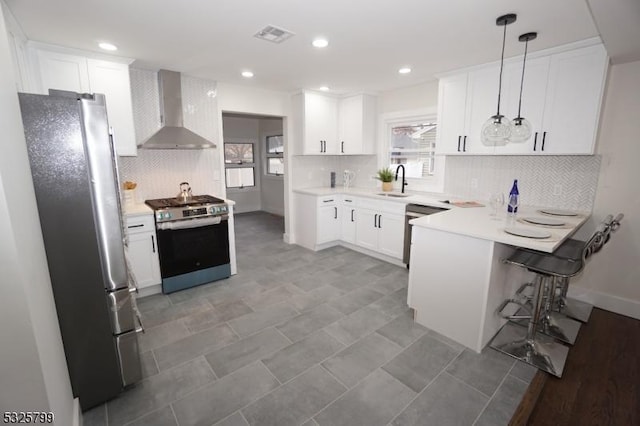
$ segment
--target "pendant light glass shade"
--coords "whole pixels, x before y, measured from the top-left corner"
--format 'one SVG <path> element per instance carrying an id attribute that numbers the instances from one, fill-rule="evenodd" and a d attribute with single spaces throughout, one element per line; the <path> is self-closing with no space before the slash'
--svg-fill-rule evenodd
<path id="1" fill-rule="evenodd" d="M 516 21 L 516 14 L 507 14 L 497 18 L 496 25 L 504 27 L 499 79 L 499 84 L 497 110 L 496 114 L 490 117 L 483 125 L 481 131 L 481 142 L 487 146 L 492 146 L 505 145 L 508 141 L 511 134 L 512 126 L 510 121 L 500 114 L 500 107 L 501 87 L 505 45 L 506 37 L 506 26 Z"/>
<path id="2" fill-rule="evenodd" d="M 518 116 L 512 120 L 512 126 L 511 135 L 509 141 L 513 143 L 522 143 L 528 141 L 531 137 L 533 129 L 531 123 L 525 118 L 521 116 L 521 111 L 522 97 L 524 78 L 526 61 L 528 46 L 528 42 L 535 39 L 538 35 L 535 31 L 530 33 L 522 34 L 519 38 L 519 42 L 525 42 L 525 49 L 522 70 L 522 74 L 520 92 L 518 110 Z"/>

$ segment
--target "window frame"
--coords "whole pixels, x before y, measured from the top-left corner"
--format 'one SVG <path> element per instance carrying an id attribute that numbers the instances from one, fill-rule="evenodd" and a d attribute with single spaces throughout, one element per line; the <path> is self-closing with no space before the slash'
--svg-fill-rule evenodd
<path id="1" fill-rule="evenodd" d="M 276 173 L 269 173 L 269 159 L 274 158 L 282 159 L 283 163 L 283 169 L 284 167 L 284 139 L 283 134 L 276 134 L 270 135 L 265 136 L 265 176 L 277 178 L 284 178 L 284 170 L 282 174 Z M 282 139 L 282 151 L 274 153 L 269 153 L 269 139 L 274 137 L 278 137 Z"/>
<path id="2" fill-rule="evenodd" d="M 223 160 L 225 167 L 225 188 L 231 190 L 235 190 L 252 189 L 257 187 L 256 180 L 257 182 L 256 169 L 256 141 L 225 141 L 223 144 Z M 244 162 L 241 160 L 237 163 L 227 163 L 226 154 L 226 145 L 251 145 L 252 162 Z M 227 175 L 227 169 L 247 169 L 252 168 L 253 180 L 253 185 L 229 186 Z"/>
<path id="3" fill-rule="evenodd" d="M 425 123 L 433 123 L 439 125 L 436 109 L 421 109 L 417 110 L 403 111 L 381 114 L 379 124 L 379 137 L 378 164 L 379 168 L 391 167 L 391 133 L 393 128 L 404 125 L 413 125 Z M 440 192 L 444 192 L 445 162 L 445 156 L 437 154 L 437 148 L 434 149 L 434 175 L 418 178 L 413 177 L 405 179 L 409 184 L 406 190 L 413 191 Z M 436 132 L 436 147 L 438 138 Z"/>

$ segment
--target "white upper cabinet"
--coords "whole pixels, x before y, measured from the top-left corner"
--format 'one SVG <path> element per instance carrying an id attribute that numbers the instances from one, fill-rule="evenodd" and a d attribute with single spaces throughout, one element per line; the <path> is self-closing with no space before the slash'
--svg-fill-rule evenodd
<path id="1" fill-rule="evenodd" d="M 137 152 L 133 117 L 129 71 L 128 65 L 93 59 L 87 59 L 91 92 L 105 94 L 106 99 L 109 123 L 113 129 L 113 138 L 117 154 L 121 156 L 135 156 Z"/>
<path id="2" fill-rule="evenodd" d="M 310 92 L 304 92 L 295 96 L 295 107 L 300 115 L 296 118 L 298 129 L 296 133 L 300 142 L 298 145 L 298 154 L 311 155 L 318 155 L 335 154 L 337 149 L 337 99 Z"/>
<path id="3" fill-rule="evenodd" d="M 296 137 L 298 140 L 296 153 L 304 155 L 324 155 L 373 154 L 375 150 L 375 118 L 376 105 L 374 97 L 367 95 L 360 95 L 352 96 L 341 99 L 312 92 L 304 92 L 293 96 L 294 112 L 293 117 Z"/>
<path id="4" fill-rule="evenodd" d="M 375 131 L 376 109 L 376 100 L 373 96 L 367 95 L 357 95 L 340 99 L 338 105 L 338 154 L 375 154 Z"/>
<path id="5" fill-rule="evenodd" d="M 499 65 L 493 64 L 458 73 L 442 78 L 439 85 L 439 124 L 437 147 L 438 154 L 553 155 L 594 154 L 597 128 L 608 61 L 605 49 L 601 43 L 590 46 L 544 54 L 539 52 L 527 59 L 522 100 L 522 115 L 532 123 L 532 134 L 530 139 L 522 143 L 509 143 L 504 146 L 486 147 L 480 142 L 480 132 L 483 122 L 496 113 Z M 515 58 L 505 62 L 500 111 L 509 121 L 517 116 L 522 67 L 522 58 Z"/>
<path id="6" fill-rule="evenodd" d="M 39 76 L 39 87 L 35 87 L 35 92 L 47 94 L 49 89 L 65 90 L 83 93 L 100 93 L 105 94 L 109 123 L 113 130 L 113 137 L 116 154 L 122 156 L 135 156 L 137 152 L 132 107 L 129 68 L 127 64 L 102 60 L 91 59 L 84 56 L 65 53 L 36 48 L 35 55 L 34 74 Z"/>

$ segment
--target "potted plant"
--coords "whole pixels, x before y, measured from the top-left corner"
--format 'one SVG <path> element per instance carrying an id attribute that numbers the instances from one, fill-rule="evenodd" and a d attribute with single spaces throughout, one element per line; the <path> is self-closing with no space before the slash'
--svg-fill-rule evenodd
<path id="1" fill-rule="evenodd" d="M 393 186 L 392 182 L 394 177 L 393 171 L 389 167 L 378 170 L 376 178 L 382 182 L 382 191 L 393 191 Z"/>

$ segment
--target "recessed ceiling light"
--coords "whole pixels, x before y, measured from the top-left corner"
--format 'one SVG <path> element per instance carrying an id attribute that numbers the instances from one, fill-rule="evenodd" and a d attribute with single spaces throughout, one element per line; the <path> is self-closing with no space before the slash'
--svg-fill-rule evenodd
<path id="1" fill-rule="evenodd" d="M 412 71 L 411 68 L 407 67 L 404 67 L 400 69 L 397 71 L 401 74 L 407 74 L 411 72 Z"/>
<path id="2" fill-rule="evenodd" d="M 327 86 L 323 86 L 319 88 L 319 90 L 324 91 L 329 91 L 329 87 Z"/>
<path id="3" fill-rule="evenodd" d="M 114 45 L 110 43 L 105 42 L 101 42 L 98 46 L 102 49 L 104 50 L 111 51 L 116 51 L 117 49 L 118 48 Z"/>
<path id="4" fill-rule="evenodd" d="M 328 42 L 326 39 L 320 38 L 318 38 L 313 40 L 312 45 L 317 48 L 322 48 L 327 47 L 329 43 Z"/>
<path id="5" fill-rule="evenodd" d="M 254 76 L 253 72 L 249 71 L 244 71 L 240 74 L 244 77 L 247 78 L 252 78 Z"/>

